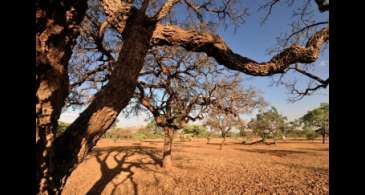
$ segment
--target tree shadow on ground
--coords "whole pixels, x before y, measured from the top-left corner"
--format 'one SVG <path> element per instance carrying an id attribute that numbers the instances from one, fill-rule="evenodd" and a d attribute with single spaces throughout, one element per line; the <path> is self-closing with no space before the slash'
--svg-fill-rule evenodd
<path id="1" fill-rule="evenodd" d="M 312 144 L 310 145 L 314 144 L 323 145 L 321 141 L 317 140 L 307 140 L 305 139 L 301 140 L 297 139 L 299 140 L 279 140 L 276 142 L 283 144 Z"/>
<path id="2" fill-rule="evenodd" d="M 138 186 L 133 177 L 134 173 L 131 168 L 138 168 L 142 169 L 149 170 L 147 165 L 161 165 L 161 161 L 159 155 L 159 151 L 152 147 L 142 146 L 118 146 L 116 147 L 111 147 L 95 148 L 90 155 L 95 156 L 98 163 L 99 163 L 102 176 L 100 178 L 90 189 L 86 194 L 90 195 L 94 195 L 101 194 L 105 188 L 109 183 L 113 183 L 114 186 L 111 194 L 114 194 L 119 186 L 128 181 L 130 181 L 133 188 L 133 192 L 127 194 L 138 194 Z M 114 178 L 123 172 L 128 174 L 122 181 L 116 183 L 112 182 Z M 108 167 L 107 162 L 108 158 L 113 158 L 113 159 L 117 165 L 115 167 L 111 168 Z M 138 154 L 138 159 L 131 159 Z"/>
<path id="3" fill-rule="evenodd" d="M 296 149 L 305 150 L 318 151 L 322 152 L 320 151 L 327 151 L 328 153 L 329 149 L 330 148 L 298 148 Z"/>
<path id="4" fill-rule="evenodd" d="M 145 140 L 143 141 L 144 143 L 155 144 L 164 143 L 163 139 L 162 141 L 160 140 Z"/>
<path id="5" fill-rule="evenodd" d="M 185 144 L 179 144 L 181 145 L 177 145 L 177 147 L 188 148 L 201 148 L 202 146 L 195 145 Z"/>
<path id="6" fill-rule="evenodd" d="M 317 172 L 324 174 L 328 174 L 328 168 L 320 167 L 307 166 L 299 164 L 289 163 L 275 162 L 272 164 L 286 166 L 290 168 L 297 169 L 306 169 L 310 171 L 316 172 L 319 173 Z"/>
<path id="7" fill-rule="evenodd" d="M 235 150 L 238 150 L 246 152 L 258 153 L 263 154 L 267 154 L 275 156 L 282 157 L 293 154 L 298 154 L 309 153 L 305 151 L 301 151 L 285 150 L 267 149 L 246 149 L 238 148 Z"/>

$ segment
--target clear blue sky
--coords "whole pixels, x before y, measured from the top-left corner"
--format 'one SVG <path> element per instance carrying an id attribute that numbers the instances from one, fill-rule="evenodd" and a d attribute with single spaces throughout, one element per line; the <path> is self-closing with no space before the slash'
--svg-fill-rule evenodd
<path id="1" fill-rule="evenodd" d="M 251 15 L 247 17 L 246 22 L 238 28 L 235 33 L 230 27 L 226 31 L 222 28 L 218 30 L 218 34 L 224 38 L 226 42 L 234 52 L 258 61 L 266 61 L 272 57 L 266 54 L 267 49 L 274 47 L 276 42 L 276 37 L 289 30 L 292 17 L 292 9 L 280 4 L 273 8 L 272 14 L 264 25 L 259 24 L 262 18 L 266 12 L 257 12 L 258 4 L 263 1 L 245 1 Z M 287 116 L 290 120 L 301 116 L 309 110 L 318 106 L 322 102 L 329 102 L 328 88 L 323 90 L 318 91 L 315 95 L 305 97 L 301 100 L 291 104 L 287 101 L 289 96 L 288 91 L 284 86 L 269 86 L 273 80 L 269 77 L 252 77 L 245 81 L 246 85 L 254 87 L 261 92 L 267 102 L 274 106 L 283 114 Z M 327 78 L 329 74 L 328 69 L 328 51 L 321 54 L 319 61 L 317 59 L 315 73 L 323 78 Z M 121 115 L 119 117 L 120 123 L 117 125 L 122 127 L 137 126 L 145 124 L 146 115 L 142 115 L 138 117 L 132 117 L 128 119 Z M 71 122 L 78 116 L 79 110 L 72 111 L 70 110 L 62 113 L 60 121 Z M 328 13 L 324 14 L 317 13 L 316 17 L 326 20 Z M 299 82 L 305 83 L 306 79 L 301 79 L 297 76 Z M 246 117 L 247 118 L 253 117 L 253 114 Z"/>

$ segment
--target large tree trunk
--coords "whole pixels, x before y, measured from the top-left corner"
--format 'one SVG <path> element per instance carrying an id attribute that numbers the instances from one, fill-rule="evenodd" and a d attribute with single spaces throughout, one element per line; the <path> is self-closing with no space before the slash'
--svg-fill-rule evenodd
<path id="1" fill-rule="evenodd" d="M 171 157 L 173 141 L 174 130 L 171 128 L 166 128 L 164 129 L 165 133 L 164 141 L 163 152 L 162 167 L 165 168 L 171 168 L 172 166 L 172 155 Z"/>
<path id="2" fill-rule="evenodd" d="M 72 48 L 79 33 L 76 27 L 70 24 L 80 24 L 87 7 L 86 1 L 81 1 L 67 2 L 62 4 L 58 1 L 48 2 L 50 1 L 37 1 L 36 22 L 37 27 L 36 32 L 36 129 L 36 194 L 53 194 L 57 192 L 54 184 L 55 182 L 52 176 L 54 164 L 52 160 L 53 152 L 53 141 L 55 138 L 58 121 L 65 100 L 68 94 L 68 79 L 67 64 L 71 56 Z M 70 13 L 71 8 L 76 10 Z"/>
<path id="3" fill-rule="evenodd" d="M 108 84 L 96 94 L 92 102 L 69 127 L 62 136 L 58 137 L 55 141 L 55 154 L 54 161 L 56 161 L 54 177 L 56 181 L 57 188 L 61 191 L 65 183 L 67 178 L 74 169 L 86 156 L 99 139 L 112 124 L 122 109 L 127 105 L 133 94 L 139 73 L 143 66 L 145 56 L 149 48 L 149 43 L 156 23 L 147 22 L 144 14 L 135 13 L 128 18 L 126 27 L 123 33 L 124 41 L 118 60 L 113 66 L 113 70 Z"/>

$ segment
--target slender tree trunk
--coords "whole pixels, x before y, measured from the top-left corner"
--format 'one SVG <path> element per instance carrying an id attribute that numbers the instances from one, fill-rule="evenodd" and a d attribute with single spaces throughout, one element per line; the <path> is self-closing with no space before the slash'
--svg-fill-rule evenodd
<path id="1" fill-rule="evenodd" d="M 68 78 L 67 65 L 71 55 L 75 40 L 79 33 L 77 26 L 81 21 L 87 8 L 86 0 L 68 2 L 50 1 L 45 0 L 43 1 L 36 1 L 36 60 L 36 156 L 36 194 L 57 194 L 58 192 L 53 175 L 55 161 L 52 160 L 54 154 L 53 147 L 59 117 L 66 98 L 68 94 L 68 87 L 69 83 Z M 75 11 L 70 12 L 71 9 Z"/>
<path id="2" fill-rule="evenodd" d="M 207 140 L 207 144 L 211 143 L 210 142 L 210 138 L 211 139 L 208 135 Z"/>
<path id="3" fill-rule="evenodd" d="M 263 134 L 262 141 L 265 142 L 266 142 L 266 134 Z"/>
<path id="4" fill-rule="evenodd" d="M 164 141 L 163 152 L 162 167 L 167 169 L 172 167 L 172 154 L 171 156 L 172 150 L 173 140 L 174 130 L 171 128 L 166 128 L 164 129 L 165 133 Z"/>
<path id="5" fill-rule="evenodd" d="M 273 136 L 273 141 L 276 146 L 276 138 L 274 134 Z"/>
<path id="6" fill-rule="evenodd" d="M 222 133 L 223 140 L 222 141 L 220 146 L 220 150 L 222 150 L 226 140 L 226 136 L 225 133 Z"/>
<path id="7" fill-rule="evenodd" d="M 55 140 L 55 154 L 54 161 L 56 161 L 54 177 L 57 183 L 57 188 L 61 191 L 68 177 L 80 162 L 81 163 L 88 153 L 94 146 L 102 135 L 109 129 L 122 109 L 126 106 L 133 95 L 139 73 L 143 66 L 145 56 L 149 48 L 149 43 L 156 24 L 148 21 L 147 22 L 144 14 L 135 13 L 128 18 L 126 27 L 123 34 L 124 38 L 123 46 L 119 54 L 118 60 L 113 66 L 113 70 L 108 84 L 95 95 L 94 99 L 91 103 L 69 127 L 62 135 Z"/>
<path id="8" fill-rule="evenodd" d="M 325 144 L 325 133 L 323 133 L 322 136 L 322 143 Z"/>

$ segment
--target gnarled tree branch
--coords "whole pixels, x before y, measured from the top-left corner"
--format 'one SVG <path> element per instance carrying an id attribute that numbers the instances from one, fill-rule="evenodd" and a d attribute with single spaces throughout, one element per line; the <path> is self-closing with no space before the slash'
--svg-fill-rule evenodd
<path id="1" fill-rule="evenodd" d="M 310 63 L 314 62 L 318 59 L 322 45 L 329 40 L 329 27 L 324 27 L 313 35 L 308 41 L 305 47 L 295 44 L 285 49 L 280 53 L 271 58 L 268 62 L 264 62 L 260 63 L 248 58 L 235 53 L 230 49 L 221 37 L 210 33 L 200 33 L 193 30 L 186 30 L 173 25 L 162 25 L 158 24 L 155 30 L 151 42 L 151 46 L 168 45 L 180 46 L 190 51 L 204 52 L 209 56 L 214 57 L 217 62 L 233 70 L 236 70 L 250 75 L 259 76 L 267 76 L 282 72 L 292 64 L 299 63 Z"/>
<path id="2" fill-rule="evenodd" d="M 181 1 L 179 0 L 167 0 L 166 2 L 160 9 L 153 17 L 154 20 L 158 21 L 162 19 L 170 12 L 174 5 L 175 5 Z"/>

